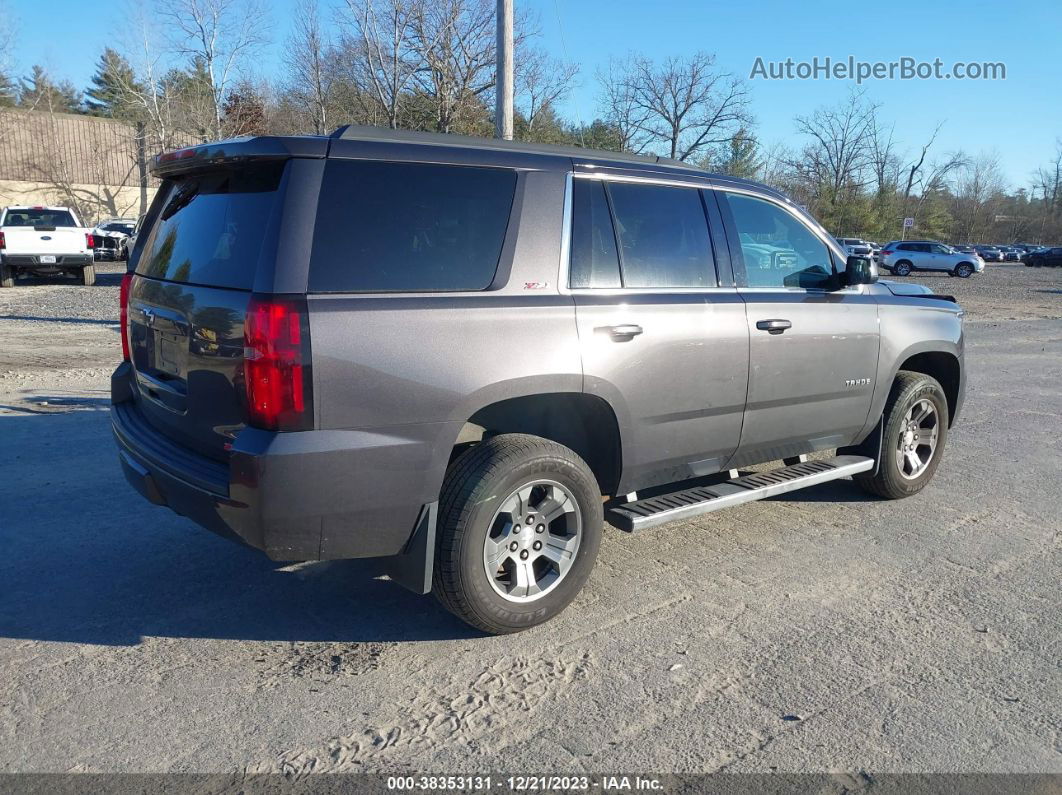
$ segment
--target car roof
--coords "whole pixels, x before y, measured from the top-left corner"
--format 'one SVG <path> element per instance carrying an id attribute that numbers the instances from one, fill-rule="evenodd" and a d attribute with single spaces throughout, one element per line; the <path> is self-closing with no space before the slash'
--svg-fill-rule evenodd
<path id="1" fill-rule="evenodd" d="M 684 162 L 666 157 L 598 150 L 588 148 L 505 140 L 455 134 L 404 130 L 358 125 L 344 125 L 328 136 L 248 136 L 201 144 L 163 153 L 156 157 L 151 169 L 159 177 L 223 161 L 293 156 L 321 158 L 350 156 L 366 158 L 419 160 L 427 154 L 469 164 L 558 169 L 565 171 L 602 168 L 647 171 L 661 178 L 708 180 L 721 186 L 740 187 L 781 199 L 794 207 L 800 207 L 783 192 L 752 180 L 706 171 Z"/>

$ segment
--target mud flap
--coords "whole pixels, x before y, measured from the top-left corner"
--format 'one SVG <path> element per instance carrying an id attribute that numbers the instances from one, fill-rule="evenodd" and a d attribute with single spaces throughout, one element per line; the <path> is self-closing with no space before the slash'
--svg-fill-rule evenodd
<path id="1" fill-rule="evenodd" d="M 417 519 L 414 530 L 402 553 L 383 560 L 383 570 L 393 581 L 418 594 L 426 594 L 431 592 L 436 534 L 437 502 L 432 502 L 422 507 Z"/>
<path id="2" fill-rule="evenodd" d="M 875 476 L 879 473 L 882 450 L 884 421 L 882 417 L 871 432 L 860 444 L 837 449 L 837 455 L 853 455 L 869 457 L 874 460 L 874 468 L 869 472 L 870 476 Z"/>

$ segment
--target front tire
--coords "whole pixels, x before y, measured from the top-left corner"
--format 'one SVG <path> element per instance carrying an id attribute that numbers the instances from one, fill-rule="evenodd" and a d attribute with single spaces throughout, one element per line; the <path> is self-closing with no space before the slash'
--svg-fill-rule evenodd
<path id="1" fill-rule="evenodd" d="M 904 277 L 909 276 L 912 270 L 912 266 L 909 261 L 903 260 L 904 261 L 897 262 L 893 271 L 895 275 Z"/>
<path id="2" fill-rule="evenodd" d="M 932 376 L 910 371 L 899 371 L 893 384 L 882 418 L 884 430 L 876 473 L 861 473 L 854 476 L 854 481 L 867 492 L 888 499 L 898 499 L 911 496 L 921 491 L 932 478 L 940 461 L 947 440 L 949 416 L 947 400 L 941 385 Z"/>
<path id="3" fill-rule="evenodd" d="M 543 438 L 521 434 L 506 434 L 488 438 L 459 456 L 450 467 L 440 497 L 438 536 L 432 586 L 442 605 L 471 626 L 493 634 L 511 633 L 539 625 L 560 613 L 582 589 L 596 560 L 603 528 L 603 511 L 599 485 L 586 463 L 570 449 Z"/>
<path id="4" fill-rule="evenodd" d="M 86 286 L 92 286 L 95 282 L 95 272 L 94 265 L 86 265 L 81 272 L 81 276 L 82 284 Z"/>
<path id="5" fill-rule="evenodd" d="M 963 278 L 969 278 L 974 271 L 973 266 L 967 263 L 961 263 L 955 268 L 954 275 Z"/>

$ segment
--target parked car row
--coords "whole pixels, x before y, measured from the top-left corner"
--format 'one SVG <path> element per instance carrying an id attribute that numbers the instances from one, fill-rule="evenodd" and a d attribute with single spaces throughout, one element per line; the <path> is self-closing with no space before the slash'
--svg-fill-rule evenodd
<path id="1" fill-rule="evenodd" d="M 1021 260 L 1027 267 L 1057 267 L 1062 266 L 1062 247 L 1054 246 L 1056 247 L 1040 247 L 1027 252 L 1022 256 Z"/>
<path id="2" fill-rule="evenodd" d="M 1062 248 L 1029 244 L 994 245 L 990 244 L 963 244 L 949 245 L 935 240 L 913 240 L 891 241 L 883 247 L 861 238 L 837 237 L 837 241 L 850 255 L 869 257 L 894 275 L 905 276 L 914 271 L 940 271 L 964 278 L 983 271 L 985 263 L 1018 262 L 1037 267 L 1058 265 Z"/>

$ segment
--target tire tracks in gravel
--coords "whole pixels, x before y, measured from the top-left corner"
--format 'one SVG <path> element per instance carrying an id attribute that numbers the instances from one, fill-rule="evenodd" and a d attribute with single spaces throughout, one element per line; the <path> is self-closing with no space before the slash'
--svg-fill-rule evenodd
<path id="1" fill-rule="evenodd" d="M 536 725 L 535 714 L 590 678 L 590 674 L 597 664 L 594 655 L 589 651 L 573 652 L 549 658 L 532 658 L 524 655 L 504 656 L 468 680 L 456 673 L 415 692 L 411 701 L 402 705 L 393 719 L 347 734 L 334 737 L 316 749 L 283 751 L 276 759 L 253 767 L 247 773 L 280 772 L 291 779 L 315 773 L 359 770 L 371 762 L 372 769 L 404 767 L 408 763 L 407 748 L 418 745 L 460 745 L 472 749 L 480 739 L 490 736 L 517 739 L 530 732 L 527 727 Z"/>

